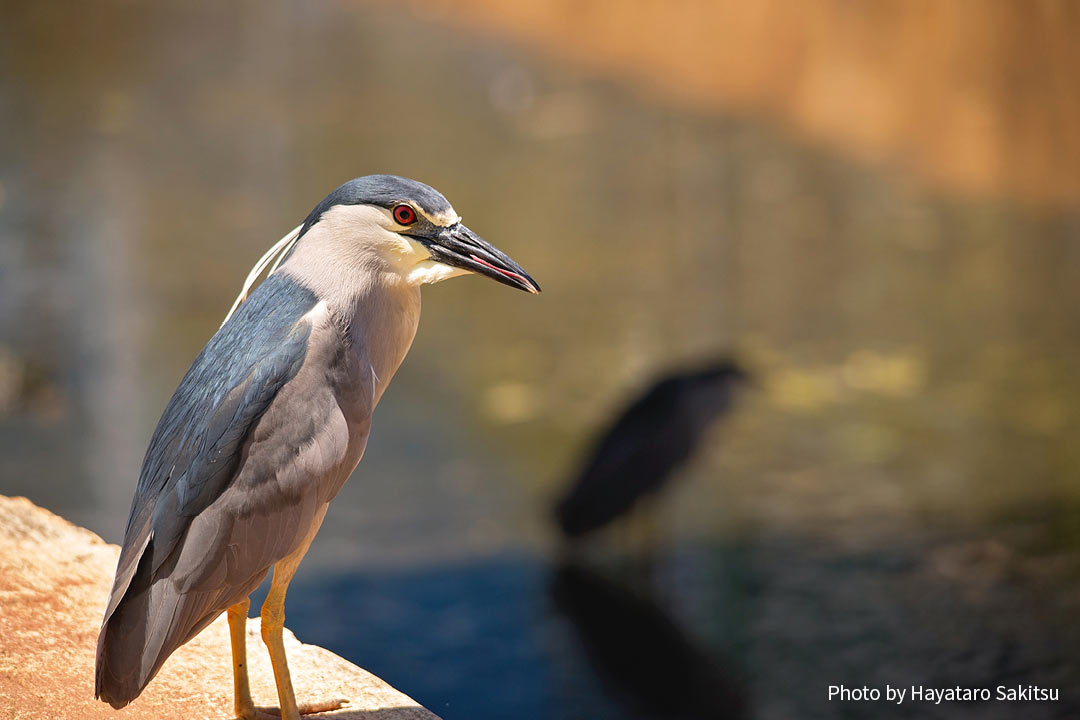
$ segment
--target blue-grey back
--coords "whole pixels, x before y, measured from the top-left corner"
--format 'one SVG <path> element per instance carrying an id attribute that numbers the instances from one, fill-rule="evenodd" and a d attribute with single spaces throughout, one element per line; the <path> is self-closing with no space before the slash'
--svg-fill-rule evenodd
<path id="1" fill-rule="evenodd" d="M 202 497 L 209 481 L 219 486 L 236 467 L 236 447 L 280 387 L 298 371 L 306 354 L 307 326 L 297 327 L 298 321 L 318 303 L 315 295 L 284 274 L 276 273 L 265 280 L 198 354 L 167 405 L 153 435 L 143 463 L 125 535 L 124 552 L 137 550 L 152 514 L 159 535 L 164 512 L 191 517 L 213 498 Z M 172 543 L 156 541 L 155 565 L 161 561 L 160 552 Z"/>

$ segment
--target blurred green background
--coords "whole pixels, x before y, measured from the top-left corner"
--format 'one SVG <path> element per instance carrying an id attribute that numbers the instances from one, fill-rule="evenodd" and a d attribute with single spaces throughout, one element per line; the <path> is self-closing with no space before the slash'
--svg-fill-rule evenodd
<path id="1" fill-rule="evenodd" d="M 612 679 L 547 597 L 554 534 L 547 513 L 600 426 L 658 373 L 733 351 L 758 379 L 653 510 L 647 580 L 630 583 L 734 678 L 749 717 L 880 717 L 885 708 L 826 703 L 828 684 L 1039 684 L 1063 689 L 1059 704 L 934 707 L 935 717 L 1067 717 L 1080 713 L 1080 482 L 1080 45 L 1080 5 L 1058 2 L 589 2 L 123 2 L 0 3 L 0 493 L 25 496 L 118 543 L 143 452 L 163 406 L 193 357 L 215 330 L 254 260 L 341 181 L 379 171 L 411 176 L 441 189 L 472 228 L 520 261 L 545 289 L 536 299 L 471 277 L 428 289 L 416 343 L 379 408 L 366 457 L 337 500 L 290 593 L 290 627 L 373 671 L 447 718 L 663 717 Z M 643 550 L 618 531 L 598 538 L 592 562 L 612 575 Z"/>

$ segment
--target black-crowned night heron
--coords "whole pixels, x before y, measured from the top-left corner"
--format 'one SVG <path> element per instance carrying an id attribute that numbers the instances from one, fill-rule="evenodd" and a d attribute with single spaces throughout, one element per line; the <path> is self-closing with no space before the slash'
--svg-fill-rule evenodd
<path id="1" fill-rule="evenodd" d="M 272 568 L 271 586 L 261 610 L 262 636 L 272 661 L 282 717 L 294 720 L 304 711 L 316 712 L 340 706 L 340 701 L 297 707 L 282 642 L 285 596 L 290 581 L 319 528 L 329 504 L 359 462 L 368 437 L 372 413 L 414 339 L 420 312 L 420 286 L 473 271 L 532 294 L 540 288 L 516 262 L 466 228 L 445 197 L 427 185 L 395 176 L 377 175 L 351 180 L 328 195 L 297 228 L 282 239 L 256 264 L 232 310 L 182 379 L 158 423 L 145 456 L 97 646 L 96 695 L 118 709 L 137 697 L 172 652 L 226 611 L 233 645 L 235 712 L 244 719 L 256 717 L 246 670 L 245 632 L 250 596 Z M 271 274 L 247 297 L 248 290 L 267 265 Z"/>
<path id="2" fill-rule="evenodd" d="M 578 537 L 601 527 L 628 511 L 641 500 L 660 491 L 678 467 L 690 458 L 709 425 L 732 406 L 736 387 L 748 376 L 732 359 L 722 359 L 700 369 L 675 373 L 659 379 L 625 408 L 594 445 L 579 475 L 557 502 L 554 513 L 556 522 L 567 537 Z"/>

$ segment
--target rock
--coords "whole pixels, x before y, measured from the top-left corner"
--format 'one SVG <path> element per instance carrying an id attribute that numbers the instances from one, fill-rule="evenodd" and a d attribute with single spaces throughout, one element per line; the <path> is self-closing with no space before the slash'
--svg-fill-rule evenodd
<path id="1" fill-rule="evenodd" d="M 81 719 L 122 717 L 159 719 L 232 718 L 231 658 L 225 614 L 192 641 L 175 652 L 140 697 L 120 712 L 93 698 L 96 639 L 120 549 L 23 498 L 0 497 L 0 718 L 15 720 L 26 718 Z M 287 654 L 299 701 L 348 697 L 350 707 L 309 717 L 362 720 L 439 720 L 436 716 L 378 678 L 321 647 L 302 644 L 286 630 Z M 257 706 L 278 706 L 269 658 L 259 636 L 259 620 L 253 617 L 248 623 L 248 654 L 252 692 Z"/>

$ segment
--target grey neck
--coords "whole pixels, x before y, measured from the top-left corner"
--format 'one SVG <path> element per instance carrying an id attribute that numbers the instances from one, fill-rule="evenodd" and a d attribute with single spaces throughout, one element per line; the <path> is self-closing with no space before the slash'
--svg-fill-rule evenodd
<path id="1" fill-rule="evenodd" d="M 419 286 L 408 284 L 376 255 L 364 251 L 362 242 L 342 242 L 343 238 L 316 225 L 302 238 L 289 258 L 279 269 L 313 292 L 325 304 L 329 317 L 347 343 L 355 374 L 373 374 L 374 403 L 379 399 L 410 348 L 418 326 L 421 304 Z M 369 382 L 368 377 L 356 377 L 357 381 Z"/>

